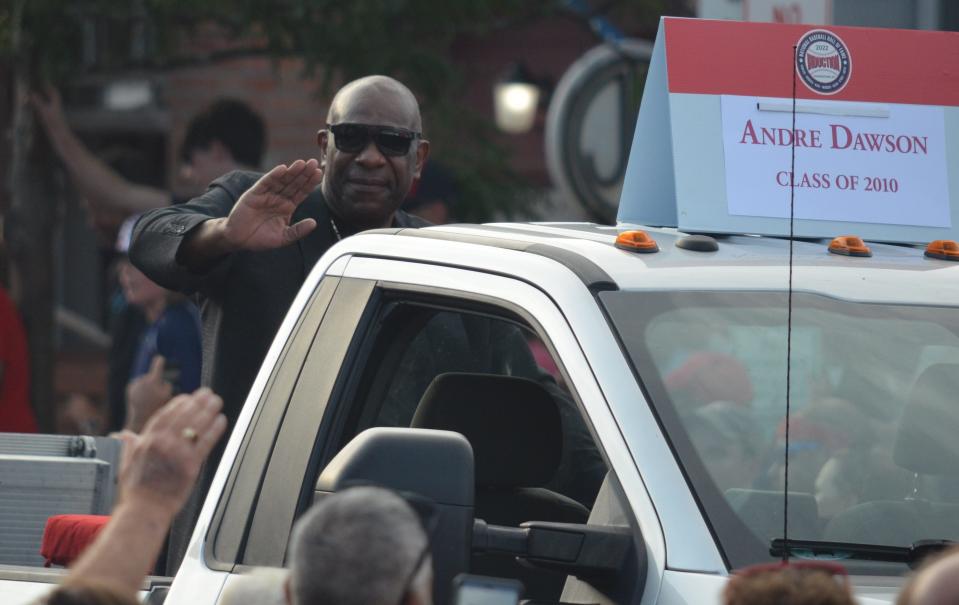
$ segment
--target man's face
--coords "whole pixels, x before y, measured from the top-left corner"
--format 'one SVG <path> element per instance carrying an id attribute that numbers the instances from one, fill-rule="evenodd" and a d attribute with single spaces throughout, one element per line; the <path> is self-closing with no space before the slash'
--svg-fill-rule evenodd
<path id="1" fill-rule="evenodd" d="M 336 216 L 355 229 L 366 229 L 390 226 L 394 213 L 400 206 L 410 189 L 413 179 L 418 177 L 429 150 L 429 142 L 415 138 L 405 156 L 385 155 L 372 140 L 360 151 L 353 153 L 341 151 L 336 148 L 334 137 L 327 129 L 318 133 L 321 166 L 325 169 L 322 189 L 327 202 Z M 355 91 L 344 103 L 339 113 L 334 119 L 337 124 L 348 123 L 388 127 L 416 131 L 415 112 L 407 100 L 394 93 L 371 89 Z"/>

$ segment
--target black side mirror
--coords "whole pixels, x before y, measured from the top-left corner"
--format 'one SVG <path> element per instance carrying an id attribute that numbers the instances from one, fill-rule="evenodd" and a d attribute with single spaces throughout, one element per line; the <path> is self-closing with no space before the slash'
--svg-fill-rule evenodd
<path id="1" fill-rule="evenodd" d="M 478 518 L 474 521 L 473 544 L 474 551 L 514 555 L 531 566 L 572 575 L 601 587 L 612 581 L 626 568 L 629 557 L 634 556 L 633 538 L 628 527 L 622 527 L 531 521 L 524 523 L 518 528 L 490 525 Z"/>

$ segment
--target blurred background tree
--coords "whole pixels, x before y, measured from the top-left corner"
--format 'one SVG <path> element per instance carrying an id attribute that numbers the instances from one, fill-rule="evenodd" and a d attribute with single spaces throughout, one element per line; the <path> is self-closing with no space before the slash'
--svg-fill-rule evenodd
<path id="1" fill-rule="evenodd" d="M 420 96 L 431 136 L 444 148 L 444 161 L 453 167 L 464 191 L 457 215 L 461 220 L 474 221 L 530 215 L 531 208 L 525 185 L 510 167 L 508 151 L 496 140 L 494 128 L 488 117 L 466 110 L 459 101 L 466 76 L 451 58 L 451 46 L 462 37 L 491 37 L 504 30 L 561 13 L 586 22 L 567 8 L 564 0 L 475 0 L 450 2 L 445 0 L 304 0 L 81 0 L 66 3 L 59 0 L 15 0 L 5 8 L 0 7 L 0 38 L 9 58 L 22 68 L 33 86 L 41 82 L 62 83 L 91 71 L 106 73 L 134 69 L 166 70 L 200 62 L 214 62 L 242 55 L 260 54 L 276 58 L 297 57 L 303 60 L 303 78 L 319 78 L 318 95 L 328 97 L 338 84 L 371 73 L 389 74 L 408 84 Z M 595 11 L 635 29 L 652 30 L 660 14 L 678 2 L 665 0 L 594 1 Z M 189 42 L 198 28 L 216 25 L 235 41 L 232 48 L 207 53 Z M 115 27 L 101 28 L 111 35 L 96 38 L 95 64 L 83 64 L 92 53 L 80 51 L 91 44 L 90 29 L 106 22 Z M 10 44 L 17 6 L 21 12 L 17 49 Z"/>
<path id="2" fill-rule="evenodd" d="M 484 117 L 465 110 L 457 103 L 464 78 L 450 59 L 450 47 L 459 35 L 483 36 L 511 24 L 538 19 L 561 8 L 558 3 L 515 0 L 472 0 L 463 3 L 438 0 L 282 0 L 274 3 L 255 0 L 91 0 L 66 3 L 56 0 L 17 0 L 6 9 L 0 8 L 0 34 L 9 55 L 30 86 L 41 82 L 64 83 L 80 74 L 138 69 L 166 70 L 200 62 L 213 62 L 244 55 L 266 55 L 276 58 L 297 57 L 303 60 L 303 77 L 318 79 L 318 95 L 326 97 L 341 83 L 372 72 L 392 75 L 410 86 L 422 100 L 430 137 L 444 144 L 444 161 L 453 167 L 465 191 L 457 215 L 463 220 L 482 220 L 494 216 L 511 217 L 528 213 L 529 206 L 524 184 L 510 168 L 508 154 L 494 141 L 492 124 Z M 215 24 L 236 42 L 232 48 L 207 53 L 189 43 L 198 28 Z M 97 39 L 96 65 L 85 65 L 81 48 L 90 43 L 87 28 L 105 22 L 117 25 L 107 29 L 113 35 Z M 11 46 L 16 9 L 20 6 L 18 48 Z"/>

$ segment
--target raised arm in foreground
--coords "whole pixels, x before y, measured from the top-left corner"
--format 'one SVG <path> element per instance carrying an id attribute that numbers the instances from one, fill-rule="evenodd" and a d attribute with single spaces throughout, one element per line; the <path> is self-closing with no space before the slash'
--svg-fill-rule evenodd
<path id="1" fill-rule="evenodd" d="M 65 583 L 79 579 L 111 585 L 126 594 L 135 595 L 148 571 L 152 568 L 164 542 L 173 518 L 183 506 L 193 486 L 203 462 L 226 429 L 227 421 L 221 413 L 222 401 L 211 390 L 203 388 L 190 395 L 181 395 L 172 400 L 151 418 L 142 434 L 123 433 L 125 444 L 119 479 L 119 500 L 108 524 L 73 567 Z"/>

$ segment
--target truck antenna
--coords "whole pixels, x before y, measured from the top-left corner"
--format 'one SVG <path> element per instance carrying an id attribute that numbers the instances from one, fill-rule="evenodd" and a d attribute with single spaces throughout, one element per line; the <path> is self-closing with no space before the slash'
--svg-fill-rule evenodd
<path id="1" fill-rule="evenodd" d="M 790 438 L 791 392 L 791 355 L 793 280 L 795 173 L 796 137 L 796 81 L 795 64 L 798 59 L 797 52 L 797 46 L 793 46 L 792 59 L 790 70 L 792 81 L 792 106 L 790 191 L 789 244 L 789 261 L 787 303 L 787 338 L 786 403 L 784 457 L 783 530 L 783 546 L 782 559 L 783 563 L 788 563 L 790 553 L 788 535 L 789 452 Z"/>

